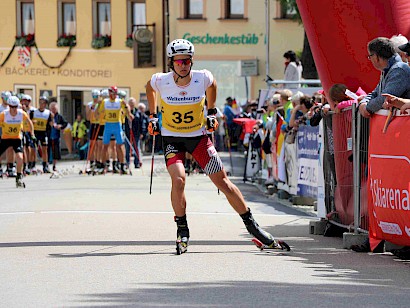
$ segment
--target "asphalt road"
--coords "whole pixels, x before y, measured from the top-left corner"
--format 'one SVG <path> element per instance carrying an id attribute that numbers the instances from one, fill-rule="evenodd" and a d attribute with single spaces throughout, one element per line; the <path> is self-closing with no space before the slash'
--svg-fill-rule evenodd
<path id="1" fill-rule="evenodd" d="M 77 174 L 84 163 L 62 162 L 59 167 L 67 173 L 62 178 L 50 179 L 48 175 L 30 176 L 25 178 L 27 189 L 16 189 L 13 179 L 0 180 L 1 193 L 0 218 L 0 307 L 280 307 L 362 307 L 409 306 L 409 264 L 396 259 L 391 254 L 359 254 L 342 248 L 342 239 L 310 235 L 308 225 L 312 217 L 264 196 L 255 185 L 242 183 L 241 158 L 235 155 L 233 179 L 239 186 L 260 225 L 278 238 L 286 240 L 292 248 L 291 252 L 275 251 L 260 251 L 252 244 L 240 217 L 231 209 L 224 196 L 219 194 L 207 177 L 197 174 L 188 176 L 186 190 L 191 241 L 188 253 L 179 256 L 175 254 L 176 229 L 169 199 L 170 182 L 161 156 L 156 157 L 153 193 L 149 195 L 149 178 L 150 156 L 144 158 L 143 169 L 135 170 L 133 176 L 108 175 L 104 176 L 86 176 Z"/>

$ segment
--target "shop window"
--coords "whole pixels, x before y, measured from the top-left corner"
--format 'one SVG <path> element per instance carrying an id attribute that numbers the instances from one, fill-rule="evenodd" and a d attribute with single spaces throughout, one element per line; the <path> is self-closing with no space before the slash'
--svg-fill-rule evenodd
<path id="1" fill-rule="evenodd" d="M 93 39 L 91 44 L 93 48 L 98 49 L 111 46 L 111 4 L 109 0 L 100 0 L 98 1 L 93 1 Z"/>
<path id="2" fill-rule="evenodd" d="M 76 3 L 73 1 L 59 1 L 58 5 L 59 17 L 59 21 L 58 30 L 59 36 L 66 35 L 64 36 L 76 35 Z"/>
<path id="3" fill-rule="evenodd" d="M 184 0 L 183 3 L 183 19 L 204 19 L 204 1 L 202 0 Z"/>
<path id="4" fill-rule="evenodd" d="M 93 30 L 94 36 L 111 36 L 111 5 L 110 1 L 100 0 L 102 1 L 93 1 Z"/>
<path id="5" fill-rule="evenodd" d="M 245 19 L 245 4 L 246 0 L 224 0 L 224 19 Z"/>
<path id="6" fill-rule="evenodd" d="M 17 2 L 17 6 L 16 10 L 17 14 L 16 18 L 17 22 L 17 36 L 21 36 L 34 35 L 35 31 L 35 22 L 34 5 L 34 1 L 18 0 Z"/>
<path id="7" fill-rule="evenodd" d="M 276 7 L 276 15 L 274 19 L 294 19 L 297 13 L 295 7 L 291 6 L 283 5 L 278 1 L 277 0 Z"/>
<path id="8" fill-rule="evenodd" d="M 144 0 L 129 0 L 127 3 L 127 10 L 128 14 L 127 21 L 127 33 L 130 37 L 135 29 L 135 28 L 132 27 L 135 25 L 144 25 L 147 23 L 146 18 L 146 1 Z"/>

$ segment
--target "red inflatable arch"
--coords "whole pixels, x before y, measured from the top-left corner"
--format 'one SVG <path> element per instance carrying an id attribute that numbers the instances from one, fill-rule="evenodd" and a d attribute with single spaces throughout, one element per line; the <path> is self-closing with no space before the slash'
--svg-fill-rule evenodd
<path id="1" fill-rule="evenodd" d="M 379 74 L 367 58 L 367 42 L 378 36 L 389 37 L 400 33 L 410 39 L 410 0 L 297 0 L 297 2 L 322 84 L 326 92 L 335 83 L 345 83 L 353 92 L 360 86 L 367 92 L 373 90 L 379 80 Z"/>

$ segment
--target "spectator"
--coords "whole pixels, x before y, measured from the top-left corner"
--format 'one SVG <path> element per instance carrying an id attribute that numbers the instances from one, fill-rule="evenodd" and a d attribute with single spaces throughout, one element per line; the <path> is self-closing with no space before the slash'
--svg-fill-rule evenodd
<path id="1" fill-rule="evenodd" d="M 226 97 L 226 104 L 223 112 L 225 120 L 226 127 L 228 132 L 228 136 L 227 136 L 230 148 L 236 149 L 239 135 L 237 131 L 240 127 L 232 120 L 237 117 L 238 117 L 238 110 L 237 106 L 233 106 L 236 105 L 236 100 L 230 97 Z"/>
<path id="2" fill-rule="evenodd" d="M 347 89 L 346 85 L 342 84 L 334 84 L 329 90 L 329 97 L 332 102 L 333 103 L 335 108 L 334 107 L 335 112 L 337 112 L 342 109 L 346 108 L 357 102 L 357 100 L 351 98 L 345 94 L 345 93 Z M 361 87 L 359 87 L 355 94 L 360 97 L 361 96 L 366 95 L 366 94 L 365 90 L 364 92 Z"/>
<path id="3" fill-rule="evenodd" d="M 145 136 L 147 132 L 147 128 L 145 118 L 146 117 L 145 113 L 140 111 L 136 106 L 136 99 L 132 97 L 128 101 L 129 108 L 131 113 L 134 117 L 131 123 L 128 118 L 126 118 L 125 133 L 136 153 L 133 153 L 134 159 L 134 167 L 139 169 L 142 165 L 142 160 L 141 141 Z M 132 151 L 127 141 L 125 145 L 126 151 L 126 161 L 129 166 L 130 163 L 130 152 Z M 144 108 L 146 106 L 143 104 Z"/>
<path id="4" fill-rule="evenodd" d="M 51 150 L 53 161 L 53 171 L 56 171 L 56 164 L 58 160 L 61 160 L 60 139 L 61 135 L 61 131 L 64 131 L 68 124 L 62 115 L 58 113 L 58 108 L 56 102 L 52 102 L 50 105 L 50 109 L 52 116 L 52 123 L 50 135 L 51 144 L 49 143 Z"/>
<path id="5" fill-rule="evenodd" d="M 140 139 L 141 155 L 142 153 L 142 156 L 145 151 L 147 141 L 148 137 L 148 124 L 149 120 L 148 115 L 149 117 L 149 112 L 146 111 L 146 105 L 143 103 L 139 103 L 138 105 L 138 109 L 140 112 L 142 119 L 143 126 L 142 124 L 143 129 L 142 134 L 143 136 L 141 140 Z"/>
<path id="6" fill-rule="evenodd" d="M 299 103 L 295 104 L 293 110 L 292 108 L 291 117 L 289 123 L 289 127 L 295 129 L 297 129 L 299 125 L 305 121 L 307 117 L 304 117 L 309 111 L 313 106 L 312 99 L 309 95 L 305 95 L 301 97 L 300 96 Z"/>
<path id="7" fill-rule="evenodd" d="M 398 47 L 399 49 L 400 50 L 406 54 L 407 62 L 408 64 L 410 61 L 410 42 L 407 43 L 403 45 L 401 45 Z M 405 60 L 404 62 L 406 62 Z"/>
<path id="8" fill-rule="evenodd" d="M 303 70 L 302 65 L 298 59 L 297 60 L 296 54 L 294 51 L 290 50 L 286 52 L 285 52 L 283 56 L 285 59 L 285 63 L 284 80 L 289 81 L 300 81 L 302 77 L 302 72 Z M 284 85 L 288 88 L 295 89 L 293 88 L 298 88 L 302 85 L 295 83 Z"/>
<path id="9" fill-rule="evenodd" d="M 291 114 L 291 110 L 293 109 L 293 105 L 290 99 L 292 97 L 293 93 L 289 89 L 285 89 L 279 92 L 280 96 L 279 101 L 279 107 L 283 107 L 284 113 L 284 122 L 282 126 L 281 127 L 282 132 L 286 132 L 288 124 L 290 120 Z"/>
<path id="10" fill-rule="evenodd" d="M 369 117 L 382 108 L 384 101 L 382 94 L 390 94 L 399 97 L 406 98 L 410 98 L 410 67 L 401 60 L 400 56 L 395 53 L 393 43 L 388 39 L 383 37 L 379 37 L 368 42 L 368 58 L 376 69 L 381 71 L 381 77 L 379 82 L 375 89 L 370 93 L 366 97 L 362 96 L 358 99 L 360 103 L 359 110 L 363 117 Z"/>
<path id="11" fill-rule="evenodd" d="M 75 147 L 77 150 L 83 146 L 85 144 L 87 132 L 87 127 L 85 123 L 85 120 L 83 119 L 81 114 L 77 114 L 76 120 L 73 124 L 72 132 L 72 136 L 74 140 Z"/>
<path id="12" fill-rule="evenodd" d="M 397 35 L 392 36 L 390 39 L 393 44 L 395 52 L 399 54 L 403 62 L 408 63 L 407 54 L 407 53 L 399 49 L 399 46 L 401 46 L 408 43 L 408 39 L 404 36 L 400 34 L 399 35 L 395 36 Z"/>
<path id="13" fill-rule="evenodd" d="M 382 94 L 385 98 L 385 107 L 388 108 L 394 107 L 399 108 L 402 114 L 406 114 L 407 113 L 406 110 L 410 109 L 410 99 L 405 99 L 401 98 L 388 94 Z"/>

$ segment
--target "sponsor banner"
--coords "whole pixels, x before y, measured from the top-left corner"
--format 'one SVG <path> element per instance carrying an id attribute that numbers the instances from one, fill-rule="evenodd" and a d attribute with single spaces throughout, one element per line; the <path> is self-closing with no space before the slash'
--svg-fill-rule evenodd
<path id="1" fill-rule="evenodd" d="M 318 186 L 319 148 L 319 128 L 303 125 L 299 127 L 297 135 L 297 160 L 299 165 L 298 169 L 297 186 L 297 193 L 299 196 L 315 198 L 316 200 L 318 193 Z"/>
<path id="2" fill-rule="evenodd" d="M 369 156 L 368 175 L 368 202 L 370 226 L 369 235 L 374 239 L 385 240 L 400 245 L 410 246 L 410 206 L 409 202 L 410 178 L 410 129 L 410 116 L 396 116 L 389 125 L 386 133 L 382 132 L 386 120 L 386 116 L 377 114 L 371 118 L 370 125 Z"/>
<path id="3" fill-rule="evenodd" d="M 245 170 L 245 177 L 243 178 L 253 177 L 260 169 L 260 161 L 259 150 L 254 148 L 253 149 L 252 142 L 249 142 L 249 146 L 248 150 L 247 159 Z"/>

